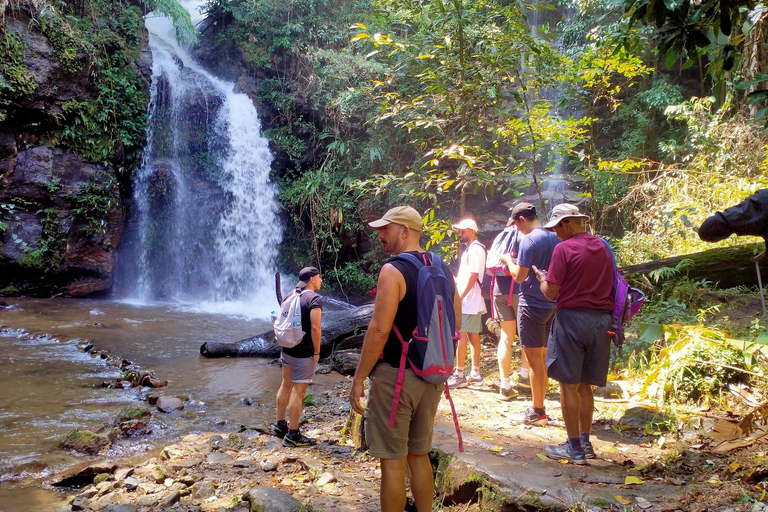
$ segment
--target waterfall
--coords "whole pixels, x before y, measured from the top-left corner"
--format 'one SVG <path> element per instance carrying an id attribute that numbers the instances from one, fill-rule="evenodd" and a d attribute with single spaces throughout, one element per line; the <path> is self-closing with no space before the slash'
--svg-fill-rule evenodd
<path id="1" fill-rule="evenodd" d="M 255 107 L 247 95 L 235 92 L 235 84 L 218 79 L 205 70 L 177 43 L 170 19 L 149 14 L 146 21 L 153 61 L 147 140 L 141 167 L 133 180 L 133 208 L 129 216 L 127 233 L 118 256 L 115 289 L 116 295 L 138 303 L 171 302 L 189 304 L 211 311 L 225 311 L 266 317 L 275 304 L 272 282 L 278 247 L 282 235 L 277 213 L 276 186 L 268 180 L 272 158 Z M 201 19 L 197 9 L 201 2 L 181 2 L 189 9 L 194 21 Z"/>

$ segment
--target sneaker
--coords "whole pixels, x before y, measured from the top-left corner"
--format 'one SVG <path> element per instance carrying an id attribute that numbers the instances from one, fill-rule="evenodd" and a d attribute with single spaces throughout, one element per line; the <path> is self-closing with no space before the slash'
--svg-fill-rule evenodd
<path id="1" fill-rule="evenodd" d="M 479 387 L 483 385 L 484 379 L 480 374 L 470 374 L 467 380 L 468 385 L 473 386 Z"/>
<path id="2" fill-rule="evenodd" d="M 540 414 L 536 413 L 533 407 L 531 406 L 524 412 L 523 419 L 523 423 L 527 425 L 544 426 L 548 426 L 548 419 L 546 413 Z"/>
<path id="3" fill-rule="evenodd" d="M 307 447 L 315 445 L 317 443 L 316 439 L 306 437 L 300 433 L 294 437 L 287 433 L 283 439 L 283 447 Z"/>
<path id="4" fill-rule="evenodd" d="M 516 381 L 514 382 L 513 387 L 519 390 L 531 390 L 530 380 L 530 376 L 523 377 L 518 374 Z"/>
<path id="5" fill-rule="evenodd" d="M 284 438 L 286 434 L 287 434 L 289 429 L 287 425 L 283 427 L 284 426 L 281 426 L 277 423 L 276 423 L 272 425 L 271 430 L 272 435 L 273 435 L 280 438 Z"/>
<path id="6" fill-rule="evenodd" d="M 587 463 L 583 447 L 575 450 L 571 449 L 567 441 L 558 445 L 549 445 L 545 447 L 545 452 L 547 456 L 554 459 L 567 460 L 577 465 L 586 465 Z"/>
<path id="7" fill-rule="evenodd" d="M 463 388 L 469 386 L 466 378 L 464 375 L 460 376 L 456 373 L 454 373 L 448 378 L 447 385 L 449 389 Z"/>
<path id="8" fill-rule="evenodd" d="M 513 399 L 518 396 L 519 396 L 519 392 L 512 387 L 507 388 L 500 388 L 499 393 L 499 399 L 503 401 L 508 401 Z"/>
<path id="9" fill-rule="evenodd" d="M 594 459 L 596 458 L 596 454 L 590 441 L 583 441 L 581 444 L 584 454 L 587 459 Z"/>

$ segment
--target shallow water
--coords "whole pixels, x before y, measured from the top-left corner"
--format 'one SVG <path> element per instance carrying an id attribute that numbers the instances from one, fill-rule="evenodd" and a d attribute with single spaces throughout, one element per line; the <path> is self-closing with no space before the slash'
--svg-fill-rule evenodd
<path id="1" fill-rule="evenodd" d="M 199 355 L 199 348 L 205 341 L 236 341 L 265 331 L 270 327 L 266 319 L 204 312 L 181 305 L 140 306 L 119 302 L 79 299 L 5 299 L 11 307 L 0 310 L 0 386 L 7 391 L 0 394 L 0 512 L 58 510 L 62 496 L 47 489 L 43 482 L 52 474 L 74 464 L 93 459 L 89 457 L 74 457 L 56 447 L 72 428 L 95 430 L 109 423 L 124 406 L 150 392 L 190 398 L 183 410 L 167 415 L 156 412 L 157 422 L 151 437 L 117 443 L 105 456 L 119 458 L 141 455 L 191 432 L 234 431 L 242 424 L 252 425 L 270 422 L 274 415 L 274 396 L 280 381 L 280 369 L 263 359 L 251 358 L 206 359 Z M 79 351 L 77 341 L 91 339 L 95 348 L 126 359 L 168 381 L 169 387 L 156 389 L 105 389 L 100 383 L 120 377 L 119 369 L 108 365 L 105 360 Z M 331 385 L 339 376 L 317 375 L 309 394 Z M 246 396 L 257 405 L 247 406 L 243 400 Z"/>

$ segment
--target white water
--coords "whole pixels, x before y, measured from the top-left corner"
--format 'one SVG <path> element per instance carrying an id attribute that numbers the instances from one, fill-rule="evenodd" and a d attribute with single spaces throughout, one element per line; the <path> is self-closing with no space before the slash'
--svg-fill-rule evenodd
<path id="1" fill-rule="evenodd" d="M 218 79 L 204 69 L 177 43 L 170 19 L 149 14 L 146 20 L 153 60 L 148 132 L 148 141 L 141 168 L 134 180 L 135 207 L 118 261 L 119 266 L 115 286 L 116 294 L 133 303 L 173 302 L 195 310 L 266 318 L 275 307 L 273 279 L 277 250 L 282 234 L 277 215 L 276 186 L 268 180 L 272 158 L 255 107 L 247 95 L 235 91 L 235 84 Z M 199 7 L 203 2 L 181 2 L 190 12 L 194 22 L 200 22 Z"/>

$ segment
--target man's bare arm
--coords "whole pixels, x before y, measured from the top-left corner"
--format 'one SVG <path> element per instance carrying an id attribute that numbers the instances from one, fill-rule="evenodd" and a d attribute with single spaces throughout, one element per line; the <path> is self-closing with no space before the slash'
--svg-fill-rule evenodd
<path id="1" fill-rule="evenodd" d="M 319 359 L 320 348 L 321 346 L 322 326 L 321 322 L 322 314 L 322 309 L 318 307 L 311 310 L 310 309 L 311 332 L 311 337 L 314 348 L 315 360 Z"/>
<path id="2" fill-rule="evenodd" d="M 471 273 L 469 278 L 466 283 L 464 289 L 459 292 L 459 296 L 460 302 L 471 291 L 475 284 L 478 280 L 478 273 Z"/>
<path id="3" fill-rule="evenodd" d="M 379 358 L 382 352 L 390 333 L 402 294 L 404 294 L 405 282 L 401 273 L 392 264 L 385 264 L 382 268 L 378 278 L 376 299 L 372 318 L 365 335 L 360 358 L 350 390 L 350 404 L 357 413 L 363 414 L 364 410 L 360 403 L 363 392 L 363 382 L 369 375 Z"/>

